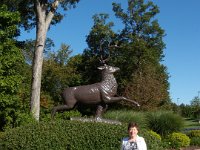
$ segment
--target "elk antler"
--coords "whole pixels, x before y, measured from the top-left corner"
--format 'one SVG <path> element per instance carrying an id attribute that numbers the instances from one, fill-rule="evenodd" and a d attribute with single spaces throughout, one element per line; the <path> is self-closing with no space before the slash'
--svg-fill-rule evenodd
<path id="1" fill-rule="evenodd" d="M 104 59 L 103 57 L 104 53 L 104 49 L 103 51 L 102 46 L 105 41 L 106 40 L 104 40 L 100 42 L 100 50 L 99 48 L 100 54 L 100 59 L 99 59 L 101 64 L 105 65 L 107 61 L 108 62 L 110 58 L 110 53 L 109 51 L 109 56 L 108 57 Z"/>

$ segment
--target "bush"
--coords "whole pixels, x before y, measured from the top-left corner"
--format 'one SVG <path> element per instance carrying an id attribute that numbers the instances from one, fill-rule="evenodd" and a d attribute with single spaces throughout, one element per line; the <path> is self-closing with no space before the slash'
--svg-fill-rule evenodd
<path id="1" fill-rule="evenodd" d="M 152 131 L 144 130 L 141 134 L 141 136 L 143 136 L 147 145 L 148 150 L 164 150 L 163 145 L 162 147 L 162 143 L 159 137 L 159 135 Z"/>
<path id="2" fill-rule="evenodd" d="M 199 146 L 200 146 L 200 130 L 192 130 L 187 133 L 187 134 L 190 138 L 191 140 L 190 145 Z"/>
<path id="3" fill-rule="evenodd" d="M 3 137 L 4 132 L 0 132 L 0 138 Z"/>
<path id="4" fill-rule="evenodd" d="M 192 130 L 187 133 L 187 134 L 190 138 L 195 137 L 200 137 L 200 130 Z"/>
<path id="5" fill-rule="evenodd" d="M 37 149 L 48 150 L 48 149 L 55 150 L 88 150 L 113 150 L 120 149 L 121 143 L 121 139 L 127 135 L 127 124 L 119 125 L 108 124 L 91 122 L 69 121 L 64 121 L 59 119 L 54 121 L 46 122 L 35 123 L 31 125 L 30 124 L 23 127 L 13 129 L 6 132 L 1 136 L 0 141 L 0 149 L 7 150 L 7 149 L 12 150 L 33 150 Z M 147 141 L 148 150 L 161 150 L 160 143 L 155 137 L 149 135 L 149 133 L 141 130 L 140 133 L 145 139 L 146 143 Z"/>
<path id="6" fill-rule="evenodd" d="M 149 135 L 154 137 L 158 140 L 161 141 L 161 136 L 155 132 L 151 130 L 147 132 L 149 133 Z"/>
<path id="7" fill-rule="evenodd" d="M 62 113 L 57 113 L 55 117 L 58 118 L 66 120 L 66 119 L 70 119 L 70 117 L 81 117 L 81 113 L 77 110 L 69 110 L 71 111 L 66 111 Z"/>
<path id="8" fill-rule="evenodd" d="M 186 134 L 174 132 L 175 133 L 170 134 L 168 138 L 168 140 L 172 148 L 177 148 L 186 147 L 190 145 L 190 139 Z"/>
<path id="9" fill-rule="evenodd" d="M 152 113 L 147 113 L 146 117 L 147 123 L 147 127 L 152 130 L 161 135 L 161 136 L 165 136 L 173 132 L 176 132 L 181 130 L 184 124 L 183 118 L 180 116 L 171 112 L 150 112 Z"/>
<path id="10" fill-rule="evenodd" d="M 125 134 L 123 126 L 115 125 L 111 125 L 99 123 L 94 123 L 69 121 L 58 120 L 54 122 L 44 122 L 27 126 L 23 128 L 17 128 L 13 130 L 8 131 L 3 137 L 0 141 L 0 149 L 11 149 L 16 150 L 21 149 L 25 150 L 32 149 L 50 149 L 54 150 L 67 149 L 73 150 L 90 149 L 119 149 L 120 142 L 122 137 L 126 135 Z"/>
<path id="11" fill-rule="evenodd" d="M 190 140 L 191 138 L 190 145 L 196 146 L 200 146 L 200 137 L 191 137 Z"/>

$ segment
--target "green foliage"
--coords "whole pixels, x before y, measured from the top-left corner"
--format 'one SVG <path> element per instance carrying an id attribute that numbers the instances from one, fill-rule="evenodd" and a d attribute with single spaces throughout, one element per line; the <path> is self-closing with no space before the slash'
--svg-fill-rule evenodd
<path id="1" fill-rule="evenodd" d="M 191 138 L 190 145 L 199 146 L 200 146 L 200 137 L 191 137 L 190 140 Z"/>
<path id="2" fill-rule="evenodd" d="M 199 119 L 200 117 L 200 98 L 196 96 L 197 97 L 193 97 L 195 98 L 191 101 L 191 104 L 193 115 L 194 118 Z"/>
<path id="3" fill-rule="evenodd" d="M 154 133 L 152 135 L 152 132 L 147 130 L 145 130 L 141 133 L 141 137 L 142 135 L 145 139 L 145 141 L 147 145 L 147 149 L 150 150 L 164 150 L 164 148 L 163 148 L 161 140 L 157 137 L 160 137 L 158 136 Z"/>
<path id="4" fill-rule="evenodd" d="M 147 123 L 148 128 L 154 131 L 162 136 L 165 136 L 173 132 L 180 131 L 182 128 L 184 124 L 183 119 L 182 117 L 176 114 L 174 114 L 171 112 L 150 112 L 146 115 Z"/>
<path id="5" fill-rule="evenodd" d="M 186 147 L 190 145 L 190 139 L 187 135 L 182 133 L 175 132 L 171 134 L 168 136 L 168 143 L 169 141 L 172 148 L 177 148 Z"/>
<path id="6" fill-rule="evenodd" d="M 21 70 L 23 70 L 24 66 L 24 58 L 21 51 L 17 46 L 17 41 L 16 43 L 15 38 L 18 34 L 18 31 L 17 26 L 20 19 L 18 11 L 13 13 L 8 11 L 6 6 L 4 5 L 0 7 L 0 44 L 1 42 L 0 49 L 0 109 L 1 107 L 0 116 L 0 130 L 5 130 L 3 129 L 15 127 L 19 125 L 21 121 L 20 117 L 22 112 L 21 110 L 22 106 L 22 101 L 20 101 L 21 87 L 23 78 Z"/>
<path id="7" fill-rule="evenodd" d="M 3 137 L 4 132 L 0 132 L 0 138 Z"/>
<path id="8" fill-rule="evenodd" d="M 21 26 L 25 28 L 25 30 L 29 30 L 34 28 L 36 24 L 36 16 L 34 12 L 34 1 L 32 0 L 26 1 L 28 0 L 8 0 L 10 1 L 5 0 L 1 0 L 0 6 L 4 4 L 8 6 L 10 12 L 11 11 L 18 11 L 20 12 L 20 16 L 22 19 L 20 23 Z M 60 1 L 60 6 L 61 6 L 57 13 L 55 15 L 51 24 L 55 25 L 56 24 L 60 22 L 63 18 L 64 17 L 63 10 L 67 10 L 71 8 L 74 8 L 75 6 L 79 1 L 80 0 L 62 0 L 64 1 Z M 41 4 L 47 6 L 45 7 L 46 11 L 48 11 L 52 8 L 50 7 L 54 4 L 51 4 L 52 1 L 46 1 Z"/>
<path id="9" fill-rule="evenodd" d="M 132 122 L 136 122 L 138 123 L 140 127 L 144 128 L 146 124 L 145 119 L 144 113 L 140 112 L 138 112 L 131 110 L 127 110 L 123 109 L 121 110 L 112 110 L 108 111 L 104 114 L 104 118 L 116 120 L 127 123 Z"/>
<path id="10" fill-rule="evenodd" d="M 158 85 L 163 83 L 162 90 L 165 97 L 159 97 L 159 102 L 162 99 L 166 99 L 168 94 L 167 92 L 168 86 L 167 80 L 168 76 L 166 72 L 166 67 L 160 64 L 160 62 L 164 56 L 163 51 L 165 45 L 162 39 L 164 35 L 164 30 L 159 26 L 158 21 L 153 18 L 159 13 L 158 7 L 151 2 L 146 2 L 142 0 L 128 0 L 128 6 L 125 12 L 121 5 L 122 4 L 113 3 L 113 9 L 115 16 L 121 20 L 124 25 L 124 29 L 120 32 L 118 41 L 119 41 L 121 48 L 115 50 L 115 65 L 121 68 L 120 76 L 120 80 L 122 88 L 126 88 L 126 85 L 131 82 L 139 86 L 142 83 L 133 82 L 142 75 L 148 74 L 146 69 L 151 68 L 150 70 L 153 70 L 154 75 L 146 76 L 142 79 L 143 83 L 142 84 L 146 86 L 149 84 L 153 85 L 153 83 Z M 151 93 L 148 91 L 147 93 L 141 92 L 149 95 L 145 99 L 140 95 L 136 101 L 140 101 L 147 104 Z M 132 89 L 126 92 L 129 93 L 133 93 L 133 95 L 137 94 L 143 89 L 137 89 Z M 154 94 L 162 89 L 153 91 Z M 144 81 L 150 81 L 147 83 Z M 135 77 L 133 80 L 133 75 Z M 150 100 L 154 101 L 155 99 Z"/>
<path id="11" fill-rule="evenodd" d="M 66 111 L 62 113 L 57 113 L 56 119 L 57 118 L 58 118 L 66 120 L 71 118 L 72 117 L 81 117 L 82 116 L 80 112 L 77 110 L 69 110 L 71 111 Z"/>
<path id="12" fill-rule="evenodd" d="M 147 132 L 151 135 L 149 136 L 152 136 L 159 140 L 160 142 L 161 140 L 161 136 L 155 132 L 151 130 Z"/>
<path id="13" fill-rule="evenodd" d="M 121 143 L 121 139 L 127 135 L 127 124 L 119 125 L 107 124 L 101 123 L 87 122 L 69 121 L 57 120 L 55 121 L 34 123 L 31 125 L 27 125 L 23 127 L 13 129 L 6 132 L 0 137 L 0 149 L 20 150 L 22 149 L 25 150 L 41 149 L 62 150 L 66 149 L 73 150 L 94 150 L 92 149 L 101 150 L 113 150 L 120 149 Z M 148 146 L 148 150 L 158 150 L 162 149 L 160 145 L 161 143 L 154 137 L 149 135 L 146 130 L 141 130 L 139 135 L 143 136 Z"/>
<path id="14" fill-rule="evenodd" d="M 192 130 L 188 132 L 187 135 L 188 136 L 190 137 L 191 141 L 190 140 L 190 145 L 200 146 L 200 130 Z"/>
<path id="15" fill-rule="evenodd" d="M 170 100 L 168 90 L 169 86 L 168 79 L 167 68 L 160 63 L 164 57 L 163 50 L 165 45 L 162 39 L 164 35 L 164 30 L 159 25 L 157 21 L 153 19 L 156 14 L 159 13 L 158 7 L 151 2 L 146 3 L 142 0 L 129 0 L 126 13 L 120 4 L 113 3 L 113 9 L 115 16 L 121 20 L 124 27 L 120 32 L 116 33 L 112 30 L 113 23 L 108 21 L 109 18 L 107 14 L 100 14 L 93 16 L 94 24 L 87 38 L 88 49 L 85 49 L 83 56 L 83 63 L 80 71 L 82 72 L 85 83 L 93 83 L 100 80 L 100 78 L 96 68 L 99 64 L 98 59 L 101 54 L 104 58 L 111 56 L 107 63 L 120 68 L 120 72 L 116 74 L 116 76 L 118 83 L 118 95 L 124 95 L 140 103 L 142 109 L 148 110 L 163 105 Z"/>
<path id="16" fill-rule="evenodd" d="M 195 137 L 200 137 L 200 130 L 192 130 L 187 133 L 187 134 L 190 138 Z"/>
<path id="17" fill-rule="evenodd" d="M 101 56 L 105 59 L 109 57 L 109 44 L 111 41 L 111 39 L 114 39 L 115 35 L 114 31 L 112 31 L 113 24 L 112 22 L 108 22 L 107 20 L 109 17 L 109 15 L 107 14 L 95 14 L 93 17 L 94 23 L 88 36 L 87 37 L 86 41 L 88 45 L 88 48 L 84 50 L 83 54 L 82 55 L 83 60 L 79 71 L 81 71 L 83 75 L 84 80 L 84 84 L 93 83 L 94 83 L 101 80 L 98 69 L 97 69 L 101 64 L 99 60 L 101 59 Z"/>
<path id="18" fill-rule="evenodd" d="M 193 118 L 193 110 L 191 106 L 192 105 L 188 105 L 182 104 L 178 107 L 180 108 L 181 114 L 183 117 L 192 118 Z"/>
<path id="19" fill-rule="evenodd" d="M 54 122 L 35 124 L 21 128 L 20 128 L 7 132 L 4 137 L 1 141 L 0 149 L 25 149 L 23 150 L 30 149 L 68 149 L 72 150 L 83 149 L 119 149 L 121 137 L 125 136 L 123 126 L 93 123 L 85 123 L 79 122 L 65 121 L 59 120 L 61 121 Z"/>
<path id="20" fill-rule="evenodd" d="M 41 103 L 44 104 L 43 106 L 50 109 L 52 101 L 56 103 L 60 102 L 62 101 L 60 95 L 63 89 L 72 86 L 80 85 L 82 82 L 82 76 L 78 71 L 77 73 L 78 64 L 80 64 L 82 60 L 81 56 L 79 55 L 75 55 L 77 56 L 70 57 L 70 55 L 72 51 L 68 45 L 64 44 L 62 44 L 60 49 L 55 53 L 50 52 L 48 53 L 48 57 L 44 58 L 43 68 L 42 85 L 42 94 Z"/>
<path id="21" fill-rule="evenodd" d="M 199 146 L 200 146 L 200 130 L 192 130 L 187 133 L 187 134 L 190 138 L 191 140 L 190 145 Z"/>

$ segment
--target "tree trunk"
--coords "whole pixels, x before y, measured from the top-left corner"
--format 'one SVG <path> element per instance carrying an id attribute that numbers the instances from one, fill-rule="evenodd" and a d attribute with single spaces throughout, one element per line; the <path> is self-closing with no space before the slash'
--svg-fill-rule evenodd
<path id="1" fill-rule="evenodd" d="M 51 21 L 54 15 L 56 9 L 58 5 L 58 0 L 55 0 L 53 4 L 52 3 L 52 8 L 50 12 L 46 16 L 46 8 L 45 4 L 41 4 L 39 0 L 35 0 L 35 9 L 37 17 L 36 36 L 36 41 L 34 55 L 32 70 L 32 79 L 31 98 L 31 112 L 34 118 L 38 121 L 39 121 L 40 113 L 40 95 L 41 83 L 42 71 L 43 57 L 43 53 L 46 39 L 46 35 Z"/>
<path id="2" fill-rule="evenodd" d="M 37 120 L 39 120 L 40 106 L 40 98 L 41 80 L 42 71 L 43 57 L 43 52 L 46 38 L 46 34 L 44 30 L 44 26 L 43 28 L 41 23 L 41 26 L 38 27 L 36 44 L 35 47 L 34 57 L 33 61 L 32 76 L 32 84 L 31 101 L 31 111 L 33 115 L 33 117 Z"/>
<path id="3" fill-rule="evenodd" d="M 31 98 L 31 112 L 33 116 L 36 120 L 39 120 L 40 110 L 40 98 L 41 80 L 42 71 L 43 57 L 43 53 L 46 37 L 46 33 L 45 16 L 45 12 L 44 12 L 39 4 L 40 3 L 36 3 L 37 20 L 36 35 L 36 39 L 34 55 L 32 70 L 32 79 Z"/>

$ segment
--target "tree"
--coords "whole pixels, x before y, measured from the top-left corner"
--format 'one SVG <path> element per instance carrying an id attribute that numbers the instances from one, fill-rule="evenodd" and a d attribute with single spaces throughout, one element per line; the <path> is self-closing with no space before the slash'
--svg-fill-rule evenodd
<path id="1" fill-rule="evenodd" d="M 193 111 L 191 105 L 186 105 L 188 104 L 184 105 L 186 104 L 182 104 L 178 107 L 180 107 L 181 115 L 181 116 L 189 118 L 193 117 Z"/>
<path id="2" fill-rule="evenodd" d="M 60 94 L 64 88 L 71 86 L 75 86 L 80 85 L 82 81 L 81 74 L 77 72 L 77 69 L 82 60 L 82 59 L 81 55 L 77 55 L 72 57 L 70 57 L 70 55 L 72 51 L 68 45 L 64 44 L 62 44 L 60 49 L 54 53 L 50 51 L 44 59 L 43 70 L 42 79 L 42 83 L 41 106 L 46 107 L 44 108 L 49 108 L 49 105 L 47 106 L 42 105 L 45 104 L 55 103 L 57 104 L 61 102 L 61 99 Z"/>
<path id="3" fill-rule="evenodd" d="M 93 19 L 94 23 L 88 36 L 87 37 L 86 41 L 88 45 L 88 48 L 84 50 L 83 54 L 82 55 L 83 59 L 82 67 L 80 67 L 80 71 L 81 71 L 85 80 L 85 84 L 93 83 L 101 80 L 101 77 L 99 76 L 99 72 L 97 68 L 98 66 L 102 65 L 100 61 L 102 55 L 103 59 L 104 59 L 108 58 L 110 54 L 109 44 L 113 44 L 111 43 L 115 37 L 115 33 L 113 32 L 111 28 L 114 26 L 113 22 L 107 22 L 107 18 L 108 20 L 110 15 L 101 13 L 102 14 L 95 14 L 93 17 Z"/>
<path id="4" fill-rule="evenodd" d="M 194 98 L 191 102 L 192 112 L 193 110 L 193 117 L 195 118 L 199 118 L 200 116 L 200 98 L 198 96 L 194 97 Z"/>
<path id="5" fill-rule="evenodd" d="M 162 39 L 164 35 L 164 31 L 158 24 L 157 20 L 153 20 L 154 16 L 159 12 L 158 7 L 151 2 L 145 4 L 143 0 L 128 0 L 128 7 L 125 13 L 120 4 L 113 3 L 113 9 L 116 17 L 122 20 L 124 27 L 119 33 L 115 33 L 112 29 L 114 25 L 113 23 L 106 20 L 109 19 L 108 14 L 102 14 L 94 15 L 94 24 L 87 38 L 88 47 L 83 54 L 83 59 L 85 70 L 84 69 L 85 74 L 84 78 L 88 79 L 89 83 L 94 82 L 98 74 L 95 68 L 99 65 L 98 61 L 98 57 L 102 55 L 108 57 L 110 53 L 110 57 L 109 64 L 116 66 L 120 68 L 120 72 L 116 75 L 119 87 L 118 90 L 118 94 L 127 96 L 139 102 L 142 106 L 142 108 L 147 109 L 157 107 L 169 103 L 169 94 L 168 90 L 169 86 L 167 69 L 161 62 L 164 57 L 163 52 L 165 45 Z M 88 73 L 87 70 L 91 70 Z"/>
<path id="6" fill-rule="evenodd" d="M 163 50 L 166 47 L 162 39 L 164 35 L 164 31 L 159 25 L 157 21 L 153 19 L 154 17 L 159 11 L 158 7 L 151 2 L 144 3 L 144 0 L 128 0 L 128 4 L 127 13 L 123 10 L 120 4 L 113 3 L 113 10 L 117 18 L 121 19 L 124 26 L 121 32 L 117 37 L 121 48 L 117 49 L 114 54 L 115 64 L 121 68 L 120 75 L 120 86 L 121 92 L 125 94 L 129 97 L 141 103 L 142 107 L 145 109 L 152 107 L 159 107 L 163 103 L 169 101 L 169 94 L 168 90 L 169 86 L 168 79 L 168 74 L 165 66 L 161 62 L 164 57 Z"/>
<path id="7" fill-rule="evenodd" d="M 36 120 L 39 120 L 40 108 L 40 99 L 41 81 L 42 69 L 43 57 L 43 53 L 45 45 L 46 37 L 47 32 L 50 27 L 50 24 L 55 24 L 61 21 L 64 15 L 62 15 L 62 10 L 59 13 L 57 9 L 59 4 L 60 4 L 63 9 L 66 10 L 72 6 L 76 6 L 74 5 L 80 0 L 62 0 L 64 1 L 56 0 L 24 0 L 17 0 L 19 1 L 13 0 L 9 1 L 3 0 L 2 4 L 6 4 L 8 5 L 10 10 L 14 11 L 18 10 L 22 16 L 22 20 L 21 25 L 27 30 L 32 28 L 36 26 L 36 39 L 34 51 L 34 56 L 32 70 L 32 78 L 31 99 L 31 112 Z"/>
<path id="8" fill-rule="evenodd" d="M 14 13 L 8 11 L 6 6 L 2 5 L 0 8 L 0 61 L 0 110 L 1 108 L 0 115 L 0 130 L 2 130 L 8 127 L 15 127 L 17 123 L 17 119 L 19 115 L 21 106 L 21 102 L 19 97 L 20 87 L 22 83 L 23 78 L 20 71 L 23 67 L 24 63 L 24 58 L 21 51 L 17 46 L 17 41 L 16 43 L 15 37 L 20 34 L 19 33 L 17 26 L 20 20 L 19 14 L 18 12 L 14 12 Z"/>

